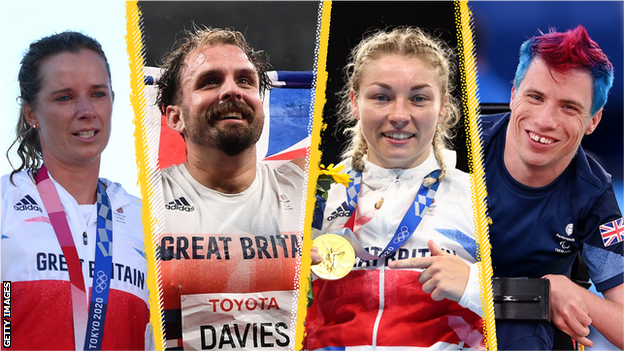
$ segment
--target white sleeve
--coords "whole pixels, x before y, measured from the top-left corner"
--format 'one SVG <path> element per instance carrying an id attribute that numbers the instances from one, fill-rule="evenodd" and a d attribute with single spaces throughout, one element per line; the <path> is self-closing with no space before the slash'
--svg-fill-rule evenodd
<path id="1" fill-rule="evenodd" d="M 458 303 L 461 306 L 469 309 L 483 318 L 483 314 L 479 281 L 479 262 L 470 264 L 470 272 L 468 282 L 466 288 L 462 297 Z"/>
<path id="2" fill-rule="evenodd" d="M 154 338 L 152 325 L 150 321 L 146 324 L 145 335 L 145 342 L 144 347 L 145 345 L 145 351 L 154 351 L 155 349 L 155 342 Z"/>

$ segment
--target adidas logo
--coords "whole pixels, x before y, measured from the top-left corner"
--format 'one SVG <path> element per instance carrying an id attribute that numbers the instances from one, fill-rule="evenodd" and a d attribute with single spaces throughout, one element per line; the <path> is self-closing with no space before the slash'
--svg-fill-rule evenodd
<path id="1" fill-rule="evenodd" d="M 14 209 L 17 211 L 37 211 L 42 212 L 42 210 L 32 197 L 30 195 L 26 195 L 26 196 L 19 201 L 19 202 L 14 205 Z"/>
<path id="2" fill-rule="evenodd" d="M 190 212 L 194 211 L 194 206 L 191 205 L 184 197 L 179 198 L 164 205 L 167 210 L 177 210 L 181 211 Z"/>
<path id="3" fill-rule="evenodd" d="M 347 203 L 343 202 L 336 210 L 332 212 L 330 216 L 326 219 L 329 221 L 333 220 L 339 217 L 348 217 L 351 215 L 349 207 Z"/>

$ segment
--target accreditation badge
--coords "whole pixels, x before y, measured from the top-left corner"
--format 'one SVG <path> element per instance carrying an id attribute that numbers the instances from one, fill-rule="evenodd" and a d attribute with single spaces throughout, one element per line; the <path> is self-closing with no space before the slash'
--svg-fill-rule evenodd
<path id="1" fill-rule="evenodd" d="M 181 295 L 182 327 L 184 350 L 291 350 L 294 344 L 295 328 L 295 321 L 293 313 L 293 299 L 296 295 L 292 289 L 288 291 L 270 291 L 255 293 L 218 293 L 185 295 Z"/>
<path id="2" fill-rule="evenodd" d="M 323 234 L 314 239 L 313 245 L 318 248 L 318 252 L 322 257 L 321 263 L 311 266 L 312 271 L 320 278 L 326 280 L 335 280 L 340 279 L 347 275 L 351 270 L 355 262 L 355 253 L 353 248 L 349 241 L 340 235 L 334 234 Z"/>

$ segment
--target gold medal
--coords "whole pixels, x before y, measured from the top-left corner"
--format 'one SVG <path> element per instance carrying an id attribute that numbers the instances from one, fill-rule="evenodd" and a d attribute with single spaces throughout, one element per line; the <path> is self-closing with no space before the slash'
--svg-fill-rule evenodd
<path id="1" fill-rule="evenodd" d="M 322 257 L 321 263 L 311 266 L 312 271 L 319 277 L 326 280 L 336 280 L 342 278 L 348 274 L 352 268 L 355 262 L 355 254 L 352 245 L 342 236 L 334 234 L 325 234 L 318 237 L 313 241 L 313 245 L 318 248 L 318 252 Z"/>

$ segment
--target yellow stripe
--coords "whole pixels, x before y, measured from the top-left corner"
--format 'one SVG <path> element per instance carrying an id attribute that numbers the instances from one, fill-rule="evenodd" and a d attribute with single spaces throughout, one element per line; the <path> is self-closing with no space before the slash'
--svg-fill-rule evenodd
<path id="1" fill-rule="evenodd" d="M 126 41 L 130 70 L 131 102 L 134 113 L 133 122 L 135 126 L 135 145 L 137 165 L 139 170 L 138 177 L 143 206 L 142 211 L 142 216 L 144 247 L 147 259 L 148 277 L 147 281 L 149 292 L 150 322 L 153 332 L 156 351 L 164 349 L 164 342 L 162 322 L 162 294 L 156 279 L 161 274 L 156 264 L 156 242 L 152 240 L 154 227 L 156 223 L 153 213 L 152 203 L 159 203 L 152 200 L 152 173 L 147 162 L 149 150 L 145 127 L 146 123 L 146 105 L 144 77 L 142 30 L 141 14 L 136 1 L 127 1 L 126 6 Z"/>
<path id="2" fill-rule="evenodd" d="M 317 42 L 315 70 L 316 76 L 315 86 L 314 109 L 312 128 L 310 153 L 308 166 L 307 193 L 302 251 L 302 256 L 297 321 L 295 344 L 295 350 L 301 349 L 304 335 L 304 323 L 307 311 L 307 293 L 310 286 L 310 251 L 312 247 L 311 229 L 315 200 L 315 192 L 321 153 L 318 148 L 320 141 L 320 133 L 327 127 L 323 122 L 323 111 L 326 100 L 325 94 L 327 77 L 326 61 L 327 57 L 330 25 L 331 1 L 321 1 L 319 5 L 319 18 L 316 38 Z"/>
<path id="3" fill-rule="evenodd" d="M 472 200 L 475 226 L 478 248 L 479 272 L 482 306 L 486 323 L 485 339 L 489 350 L 497 350 L 496 333 L 494 319 L 493 296 L 491 285 L 492 269 L 490 253 L 491 249 L 489 241 L 487 210 L 486 200 L 487 196 L 483 158 L 479 104 L 477 95 L 475 50 L 472 31 L 473 27 L 472 14 L 466 1 L 455 1 L 455 16 L 458 33 L 458 49 L 462 94 L 464 98 L 463 103 L 463 110 L 467 136 L 469 164 L 471 177 Z"/>

